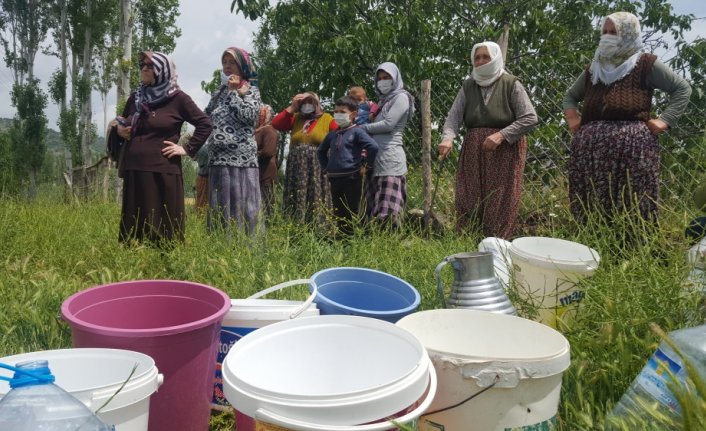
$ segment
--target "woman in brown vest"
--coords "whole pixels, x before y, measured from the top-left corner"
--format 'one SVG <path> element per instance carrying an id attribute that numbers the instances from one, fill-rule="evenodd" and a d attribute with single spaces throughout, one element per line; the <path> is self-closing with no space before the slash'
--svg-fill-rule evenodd
<path id="1" fill-rule="evenodd" d="M 442 139 L 438 149 L 440 158 L 444 159 L 451 151 L 454 139 L 462 125 L 467 129 L 458 163 L 455 200 L 456 218 L 456 229 L 460 234 L 471 222 L 481 228 L 484 235 L 509 239 L 512 235 L 520 201 L 527 147 L 526 135 L 537 123 L 537 115 L 523 86 L 516 77 L 506 72 L 500 47 L 496 43 L 487 41 L 474 45 L 471 54 L 473 65 L 471 76 L 463 83 L 449 112 L 443 128 Z"/>
<path id="2" fill-rule="evenodd" d="M 563 101 L 563 108 L 570 131 L 574 136 L 571 143 L 569 166 L 569 193 L 572 213 L 578 221 L 584 222 L 588 211 L 597 210 L 610 219 L 614 213 L 638 211 L 645 220 L 656 221 L 659 188 L 660 152 L 657 135 L 674 126 L 687 105 L 691 90 L 689 84 L 651 54 L 644 53 L 639 22 L 635 15 L 625 12 L 617 12 L 606 17 L 602 24 L 602 36 L 592 62 L 569 89 Z M 653 92 L 656 87 L 669 95 L 668 105 L 658 118 L 651 118 Z M 583 104 L 580 116 L 576 108 L 581 100 Z"/>

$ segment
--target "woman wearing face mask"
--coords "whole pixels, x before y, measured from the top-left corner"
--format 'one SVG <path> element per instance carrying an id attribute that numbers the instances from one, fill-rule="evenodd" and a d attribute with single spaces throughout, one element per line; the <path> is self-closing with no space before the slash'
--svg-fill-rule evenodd
<path id="1" fill-rule="evenodd" d="M 438 149 L 441 159 L 446 158 L 452 149 L 452 143 L 462 125 L 466 127 L 466 132 L 458 162 L 455 197 L 456 229 L 461 234 L 472 222 L 474 227 L 481 228 L 484 235 L 508 239 L 512 236 L 521 196 L 527 145 L 525 135 L 537 125 L 537 115 L 524 88 L 518 79 L 505 71 L 501 48 L 495 43 L 486 41 L 475 45 L 471 52 L 473 67 L 471 75 L 462 85 L 450 110 L 443 128 L 442 139 Z"/>
<path id="2" fill-rule="evenodd" d="M 597 210 L 609 218 L 617 212 L 637 212 L 645 220 L 656 221 L 658 211 L 660 152 L 657 136 L 675 125 L 687 105 L 691 90 L 689 84 L 651 54 L 643 52 L 640 25 L 636 16 L 626 12 L 617 12 L 606 17 L 601 24 L 602 35 L 593 60 L 568 91 L 563 101 L 563 109 L 570 132 L 574 136 L 571 143 L 569 165 L 569 193 L 572 213 L 577 220 L 584 221 L 587 211 Z M 667 105 L 658 118 L 651 118 L 653 92 L 656 88 L 664 91 L 670 97 Z M 584 103 L 579 115 L 577 108 L 580 101 Z"/>
<path id="3" fill-rule="evenodd" d="M 291 131 L 289 151 L 286 163 L 283 202 L 283 208 L 285 212 L 293 217 L 295 222 L 300 223 L 311 222 L 320 223 L 324 221 L 327 212 L 331 207 L 331 197 L 329 184 L 322 175 L 321 169 L 317 159 L 317 149 L 330 131 L 336 130 L 338 126 L 331 115 L 323 112 L 320 103 L 319 98 L 314 92 L 306 92 L 294 96 L 290 105 L 274 117 L 271 124 L 276 129 L 282 132 Z"/>
<path id="4" fill-rule="evenodd" d="M 141 84 L 127 101 L 122 115 L 111 122 L 109 140 L 122 140 L 124 144 L 119 164 L 119 175 L 124 180 L 119 242 L 145 241 L 159 245 L 172 240 L 183 240 L 185 216 L 181 156 L 187 155 L 194 157 L 209 135 L 212 129 L 210 120 L 178 86 L 175 65 L 165 53 L 147 51 L 139 54 Z M 184 147 L 177 145 L 184 121 L 194 125 L 196 129 Z"/>
<path id="5" fill-rule="evenodd" d="M 375 91 L 379 98 L 377 114 L 368 123 L 358 126 L 365 131 L 378 143 L 379 149 L 374 165 L 372 177 L 366 184 L 366 210 L 370 219 L 389 223 L 394 227 L 399 227 L 400 215 L 406 200 L 406 182 L 405 175 L 407 171 L 406 157 L 403 146 L 403 131 L 414 112 L 414 100 L 411 94 L 404 89 L 404 85 L 400 71 L 394 63 L 386 62 L 379 65 L 375 74 Z"/>
<path id="6" fill-rule="evenodd" d="M 239 228 L 245 227 L 246 232 L 252 236 L 257 228 L 261 202 L 257 150 L 257 144 L 254 136 L 255 124 L 260 111 L 261 103 L 259 91 L 250 81 L 254 75 L 254 69 L 248 53 L 241 48 L 231 47 L 222 52 L 222 84 L 215 92 L 205 111 L 210 117 L 213 123 L 214 129 L 207 143 L 209 166 L 209 198 L 208 229 L 212 230 L 218 227 L 230 232 L 232 222 Z"/>

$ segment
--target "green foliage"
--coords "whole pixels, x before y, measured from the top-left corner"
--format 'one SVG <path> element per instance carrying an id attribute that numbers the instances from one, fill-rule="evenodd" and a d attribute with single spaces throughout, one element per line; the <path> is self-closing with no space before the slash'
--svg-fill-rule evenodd
<path id="1" fill-rule="evenodd" d="M 16 113 L 13 126 L 11 130 L 11 136 L 13 151 L 13 156 L 16 172 L 20 175 L 25 175 L 31 172 L 37 172 L 41 168 L 46 150 L 46 126 L 47 120 L 44 112 L 47 102 L 47 96 L 39 87 L 39 80 L 33 79 L 24 84 L 14 84 L 11 96 L 11 103 L 16 109 Z"/>

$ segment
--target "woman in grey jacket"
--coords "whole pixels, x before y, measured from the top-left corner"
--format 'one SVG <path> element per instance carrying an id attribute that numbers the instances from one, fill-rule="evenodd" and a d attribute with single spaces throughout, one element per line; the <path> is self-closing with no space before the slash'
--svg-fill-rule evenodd
<path id="1" fill-rule="evenodd" d="M 379 98 L 379 108 L 368 124 L 359 126 L 369 134 L 377 143 L 379 147 L 379 151 L 375 160 L 372 176 L 366 184 L 366 190 L 367 214 L 370 219 L 390 222 L 394 227 L 398 227 L 400 222 L 400 213 L 404 206 L 406 198 L 406 184 L 405 175 L 407 171 L 406 157 L 403 146 L 403 131 L 414 112 L 414 100 L 411 94 L 403 89 L 404 85 L 400 71 L 394 63 L 386 62 L 379 65 L 375 74 L 375 91 Z"/>

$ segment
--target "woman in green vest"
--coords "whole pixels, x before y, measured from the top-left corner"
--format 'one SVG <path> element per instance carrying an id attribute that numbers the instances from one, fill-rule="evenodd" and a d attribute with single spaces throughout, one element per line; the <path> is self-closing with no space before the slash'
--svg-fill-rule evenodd
<path id="1" fill-rule="evenodd" d="M 462 85 L 447 116 L 438 150 L 441 159 L 447 158 L 453 147 L 453 141 L 463 125 L 466 131 L 458 162 L 455 199 L 456 221 L 457 232 L 461 233 L 469 227 L 480 228 L 484 235 L 508 239 L 512 237 L 522 191 L 523 173 L 526 159 L 527 143 L 524 135 L 534 128 L 538 122 L 535 110 L 524 88 L 518 79 L 505 71 L 501 49 L 496 43 L 487 41 L 474 45 L 471 54 L 473 65 L 471 76 Z"/>
<path id="2" fill-rule="evenodd" d="M 290 105 L 274 117 L 271 124 L 274 128 L 282 132 L 291 132 L 289 151 L 286 164 L 283 201 L 283 208 L 285 212 L 293 217 L 295 222 L 300 223 L 310 222 L 321 223 L 325 221 L 326 213 L 332 206 L 329 182 L 322 177 L 322 172 L 317 157 L 317 151 L 319 146 L 330 131 L 336 130 L 338 126 L 331 115 L 323 112 L 318 95 L 312 92 L 307 92 L 295 95 Z"/>

